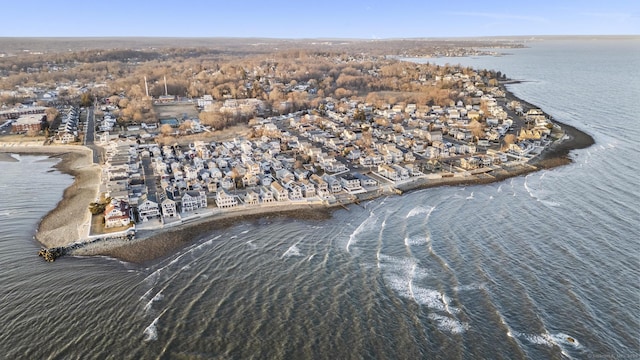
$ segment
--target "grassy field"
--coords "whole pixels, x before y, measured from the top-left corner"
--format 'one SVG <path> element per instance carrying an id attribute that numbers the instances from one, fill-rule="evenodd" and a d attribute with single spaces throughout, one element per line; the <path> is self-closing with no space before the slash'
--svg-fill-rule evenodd
<path id="1" fill-rule="evenodd" d="M 158 119 L 176 118 L 181 121 L 185 115 L 190 118 L 198 118 L 198 112 L 195 104 L 155 104 L 154 107 Z"/>

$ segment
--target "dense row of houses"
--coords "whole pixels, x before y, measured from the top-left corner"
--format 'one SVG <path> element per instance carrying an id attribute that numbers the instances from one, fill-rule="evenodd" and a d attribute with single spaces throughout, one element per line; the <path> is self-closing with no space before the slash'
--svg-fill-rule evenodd
<path id="1" fill-rule="evenodd" d="M 61 122 L 57 129 L 53 139 L 54 142 L 59 143 L 66 144 L 76 142 L 78 139 L 78 127 L 80 112 L 79 108 L 75 107 L 71 107 L 66 109 L 65 109 L 61 115 Z"/>
<path id="2" fill-rule="evenodd" d="M 131 140 L 121 139 L 108 142 L 105 146 L 106 154 L 102 177 L 102 192 L 113 201 L 130 206 L 131 210 L 130 221 L 143 222 L 153 219 L 166 218 L 166 219 L 179 218 L 179 214 L 194 211 L 201 208 L 206 208 L 208 204 L 206 195 L 204 191 L 182 191 L 172 188 L 164 188 L 159 192 L 157 188 L 146 183 L 144 163 L 149 164 L 150 153 L 146 148 Z M 105 211 L 105 226 L 118 223 L 108 221 L 108 215 Z"/>

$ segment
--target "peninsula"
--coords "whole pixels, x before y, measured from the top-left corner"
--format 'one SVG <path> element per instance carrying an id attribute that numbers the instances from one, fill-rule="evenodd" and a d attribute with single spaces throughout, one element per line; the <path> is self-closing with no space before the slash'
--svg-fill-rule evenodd
<path id="1" fill-rule="evenodd" d="M 509 79 L 499 72 L 401 61 L 374 53 L 357 56 L 348 51 L 335 53 L 306 49 L 212 60 L 178 54 L 191 63 L 176 62 L 162 69 L 154 58 L 126 74 L 122 70 L 129 60 L 117 62 L 101 84 L 95 81 L 74 85 L 50 91 L 48 101 L 5 109 L 1 112 L 0 160 L 13 160 L 2 153 L 47 153 L 63 158 L 57 168 L 74 176 L 76 181 L 65 191 L 62 202 L 41 221 L 36 237 L 45 247 L 40 254 L 50 261 L 61 255 L 107 255 L 138 263 L 159 257 L 193 240 L 203 230 L 229 225 L 235 220 L 274 214 L 318 219 L 329 215 L 328 209 L 420 188 L 445 185 L 487 183 L 570 162 L 567 151 L 592 145 L 593 138 L 552 118 L 537 107 L 513 96 L 504 86 Z M 422 56 L 441 56 L 443 45 L 439 44 Z M 452 54 L 475 52 L 472 47 L 455 47 Z M 71 86 L 78 86 L 75 100 L 65 98 Z M 179 77 L 178 72 L 189 72 L 190 78 Z M 407 54 L 390 46 L 386 51 Z"/>

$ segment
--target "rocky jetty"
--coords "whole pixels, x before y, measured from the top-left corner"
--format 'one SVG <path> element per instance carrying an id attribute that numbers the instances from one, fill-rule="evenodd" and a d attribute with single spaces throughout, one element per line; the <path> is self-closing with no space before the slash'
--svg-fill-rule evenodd
<path id="1" fill-rule="evenodd" d="M 66 253 L 66 249 L 61 247 L 57 247 L 55 248 L 41 248 L 38 253 L 39 256 L 44 258 L 45 261 L 51 262 L 55 261 L 58 257 L 62 256 Z"/>

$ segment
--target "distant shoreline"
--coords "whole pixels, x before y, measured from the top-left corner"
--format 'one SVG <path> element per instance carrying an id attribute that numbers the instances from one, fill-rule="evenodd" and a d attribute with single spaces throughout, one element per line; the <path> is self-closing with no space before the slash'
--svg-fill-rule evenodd
<path id="1" fill-rule="evenodd" d="M 165 257 L 195 241 L 211 230 L 222 229 L 233 225 L 240 221 L 252 221 L 262 218 L 279 218 L 283 217 L 310 220 L 322 220 L 330 218 L 333 210 L 345 204 L 328 205 L 310 205 L 302 203 L 275 207 L 256 207 L 240 209 L 202 218 L 174 227 L 155 230 L 140 231 L 134 240 L 105 240 L 84 244 L 68 250 L 67 254 L 74 256 L 108 256 L 134 263 L 145 263 Z M 92 163 L 91 150 L 82 146 L 18 146 L 4 147 L 0 142 L 0 156 L 9 161 L 8 157 L 14 160 L 8 153 L 43 155 L 62 158 L 55 168 L 74 177 L 74 183 L 65 190 L 61 201 L 40 222 L 35 238 L 46 247 L 65 247 L 83 239 L 83 232 L 90 220 L 88 206 L 98 195 L 100 172 L 100 167 Z M 494 171 L 489 175 L 473 175 L 465 177 L 435 179 L 419 179 L 396 186 L 401 192 L 409 192 L 421 189 L 443 186 L 476 185 L 493 183 L 544 169 L 549 169 L 571 163 L 570 151 L 588 147 L 596 143 L 591 136 L 576 128 L 553 119 L 553 122 L 560 126 L 565 134 L 563 139 L 557 140 L 543 150 L 541 154 L 526 164 Z M 518 98 L 506 90 L 507 98 L 517 100 L 531 107 L 537 107 Z"/>

